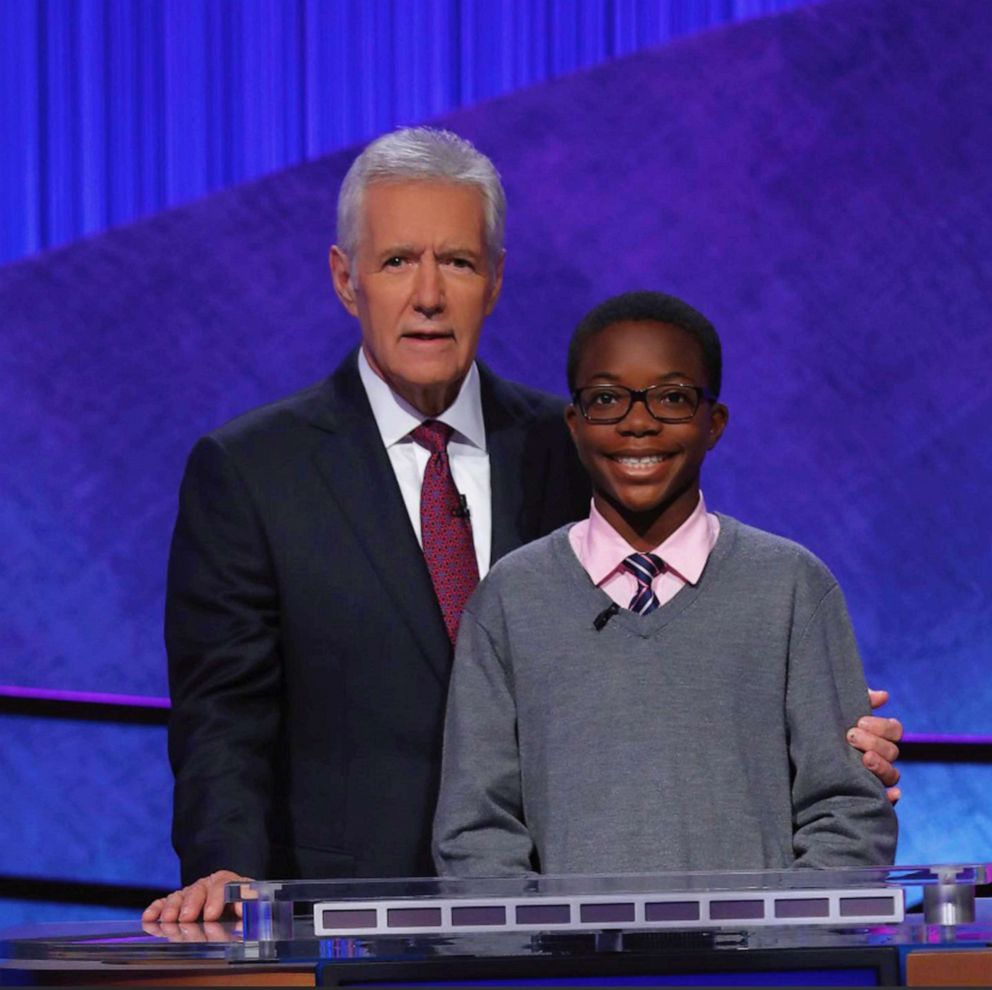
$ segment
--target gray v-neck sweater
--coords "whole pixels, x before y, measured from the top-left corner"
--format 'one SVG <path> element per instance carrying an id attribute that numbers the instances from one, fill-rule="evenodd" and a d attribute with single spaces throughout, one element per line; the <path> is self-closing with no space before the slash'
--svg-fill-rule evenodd
<path id="1" fill-rule="evenodd" d="M 571 548 L 566 527 L 503 558 L 475 593 L 462 619 L 449 696 L 441 790 L 434 831 L 435 860 L 441 875 L 512 875 L 526 872 L 571 873 L 860 866 L 892 863 L 898 826 L 882 786 L 845 740 L 845 730 L 869 710 L 862 668 L 839 586 L 823 564 L 799 545 L 721 516 L 720 535 L 699 581 L 646 617 L 620 609 L 597 631 L 593 622 L 612 602 L 590 579 Z"/>

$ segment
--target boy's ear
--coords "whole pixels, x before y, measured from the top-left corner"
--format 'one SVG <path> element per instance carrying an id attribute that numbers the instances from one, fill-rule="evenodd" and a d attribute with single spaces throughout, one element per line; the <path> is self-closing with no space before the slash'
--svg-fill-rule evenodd
<path id="1" fill-rule="evenodd" d="M 712 408 L 708 442 L 707 449 L 712 450 L 720 440 L 729 421 L 729 410 L 723 403 L 715 402 Z"/>
<path id="2" fill-rule="evenodd" d="M 564 418 L 574 443 L 576 440 L 576 429 L 579 415 L 578 411 L 573 403 L 569 403 L 565 408 L 564 413 Z"/>

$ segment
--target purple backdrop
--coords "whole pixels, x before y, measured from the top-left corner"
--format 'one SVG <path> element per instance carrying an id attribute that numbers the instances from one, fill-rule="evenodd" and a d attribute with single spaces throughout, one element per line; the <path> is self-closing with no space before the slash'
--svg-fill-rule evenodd
<path id="1" fill-rule="evenodd" d="M 705 488 L 711 505 L 808 544 L 829 563 L 847 591 L 871 681 L 894 689 L 898 713 L 915 731 L 992 733 L 992 680 L 986 661 L 992 634 L 992 542 L 983 506 L 992 480 L 992 450 L 985 427 L 992 409 L 992 340 L 985 311 L 992 292 L 992 122 L 992 5 L 968 1 L 838 0 L 681 42 L 442 118 L 493 156 L 504 176 L 511 205 L 506 289 L 484 337 L 483 354 L 502 374 L 562 392 L 565 341 L 577 317 L 607 294 L 629 288 L 659 288 L 684 296 L 714 319 L 725 341 L 731 427 L 711 462 Z M 335 155 L 0 271 L 3 320 L 0 540 L 3 546 L 0 682 L 153 696 L 166 691 L 160 621 L 165 557 L 183 458 L 198 434 L 238 412 L 322 377 L 355 339 L 355 329 L 333 299 L 326 269 L 337 186 L 353 153 Z M 51 785 L 71 768 L 83 800 L 73 810 L 77 841 L 50 848 L 58 828 L 27 838 L 20 823 L 0 826 L 0 872 L 23 872 L 32 855 L 45 856 L 46 873 L 170 883 L 174 875 L 161 808 L 169 786 L 159 729 L 119 766 L 130 745 L 95 744 L 94 728 L 80 727 L 72 745 L 43 750 L 38 732 L 10 732 L 0 752 L 0 768 L 15 782 L 13 797 L 52 821 L 65 794 Z M 985 768 L 908 769 L 901 862 L 977 857 L 992 847 Z M 128 820 L 150 822 L 130 848 L 120 832 Z"/>

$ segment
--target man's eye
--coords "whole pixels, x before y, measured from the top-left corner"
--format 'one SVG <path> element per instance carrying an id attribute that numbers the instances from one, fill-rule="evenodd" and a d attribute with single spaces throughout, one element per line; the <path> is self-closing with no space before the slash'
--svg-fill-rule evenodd
<path id="1" fill-rule="evenodd" d="M 449 263 L 454 269 L 470 271 L 474 270 L 475 266 L 471 260 L 467 258 L 458 257 L 449 258 Z"/>
<path id="2" fill-rule="evenodd" d="M 405 264 L 406 260 L 403 256 L 393 256 L 385 259 L 383 267 L 388 268 L 400 268 Z"/>

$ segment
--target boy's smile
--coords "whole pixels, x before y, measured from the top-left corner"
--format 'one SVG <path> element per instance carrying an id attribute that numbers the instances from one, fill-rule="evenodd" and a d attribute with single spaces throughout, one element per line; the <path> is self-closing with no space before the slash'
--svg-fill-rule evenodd
<path id="1" fill-rule="evenodd" d="M 700 468 L 707 452 L 717 443 L 729 418 L 725 405 L 702 397 L 693 418 L 677 423 L 662 422 L 648 411 L 646 397 L 637 397 L 621 422 L 609 424 L 589 422 L 575 404 L 568 406 L 566 418 L 580 457 L 593 482 L 595 508 L 637 550 L 653 550 L 685 522 L 698 502 Z M 700 345 L 690 333 L 673 325 L 651 321 L 624 321 L 608 327 L 587 340 L 576 373 L 577 388 L 604 385 L 603 402 L 610 402 L 609 386 L 622 386 L 635 391 L 663 385 L 683 385 L 709 388 Z"/>

